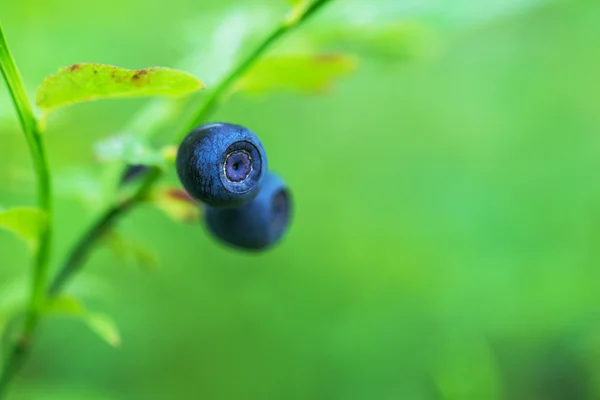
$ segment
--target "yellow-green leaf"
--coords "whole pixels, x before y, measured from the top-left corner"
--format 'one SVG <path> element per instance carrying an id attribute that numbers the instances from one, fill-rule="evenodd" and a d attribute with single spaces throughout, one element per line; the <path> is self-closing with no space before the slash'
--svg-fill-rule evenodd
<path id="1" fill-rule="evenodd" d="M 64 315 L 77 318 L 83 322 L 102 339 L 112 346 L 117 348 L 120 344 L 121 340 L 118 328 L 114 320 L 108 315 L 101 313 L 92 312 L 88 310 L 79 299 L 71 295 L 63 295 L 52 300 L 48 305 L 46 311 L 49 314 L 55 314 Z"/>
<path id="2" fill-rule="evenodd" d="M 310 93 L 327 91 L 330 87 L 333 80 L 351 74 L 356 68 L 357 62 L 354 57 L 343 54 L 310 54 L 308 55 L 279 55 L 266 58 L 256 64 L 237 84 L 237 90 L 255 93 L 259 93 L 276 90 L 287 90 Z"/>
<path id="3" fill-rule="evenodd" d="M 201 214 L 201 207 L 191 196 L 181 189 L 173 188 L 162 188 L 157 190 L 153 194 L 151 204 L 152 204 L 162 211 L 168 216 L 174 220 L 179 222 L 196 223 L 200 220 Z"/>
<path id="4" fill-rule="evenodd" d="M 97 63 L 81 63 L 62 68 L 57 73 L 46 78 L 38 89 L 36 95 L 36 104 L 46 112 L 75 103 L 107 98 L 124 98 L 154 96 L 170 96 L 175 97 L 185 95 L 203 89 L 204 85 L 194 76 L 185 72 L 161 67 L 154 67 L 137 70 L 133 70 Z"/>
<path id="5" fill-rule="evenodd" d="M 88 315 L 86 319 L 88 326 L 99 336 L 109 344 L 114 347 L 118 347 L 121 343 L 121 339 L 119 331 L 117 326 L 114 320 L 109 316 L 105 314 L 98 313 L 94 313 Z"/>
<path id="6" fill-rule="evenodd" d="M 310 3 L 310 0 L 288 0 L 288 2 L 292 7 L 290 11 L 285 20 L 287 24 L 292 25 L 298 22 L 298 21 Z"/>
<path id="7" fill-rule="evenodd" d="M 113 230 L 105 234 L 104 242 L 108 247 L 120 261 L 125 262 L 131 260 L 137 263 L 141 267 L 147 270 L 155 270 L 159 265 L 159 261 L 157 255 L 149 248 L 143 244 L 124 236 Z"/>
<path id="8" fill-rule="evenodd" d="M 150 146 L 142 136 L 124 134 L 122 135 L 110 137 L 95 144 L 95 153 L 98 160 L 104 162 L 120 161 L 134 165 L 159 165 L 164 164 L 165 160 L 161 149 L 155 149 Z"/>
<path id="9" fill-rule="evenodd" d="M 0 228 L 3 228 L 13 233 L 17 236 L 26 241 L 32 249 L 35 245 L 39 234 L 46 222 L 45 214 L 40 210 L 36 208 L 26 207 L 16 207 L 4 211 L 0 211 Z"/>
<path id="10" fill-rule="evenodd" d="M 76 297 L 68 295 L 60 295 L 62 296 L 53 299 L 48 303 L 46 311 L 52 314 L 63 314 L 73 316 L 86 316 L 87 311 L 83 304 Z"/>

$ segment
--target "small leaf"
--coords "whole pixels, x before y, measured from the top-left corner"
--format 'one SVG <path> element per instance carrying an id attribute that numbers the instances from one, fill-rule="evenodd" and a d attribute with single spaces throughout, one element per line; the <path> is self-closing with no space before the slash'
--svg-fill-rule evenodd
<path id="1" fill-rule="evenodd" d="M 80 300 L 73 296 L 65 295 L 52 299 L 49 303 L 47 307 L 47 312 L 51 314 L 64 314 L 74 316 L 83 316 L 88 312 L 80 301 Z"/>
<path id="2" fill-rule="evenodd" d="M 95 301 L 102 301 L 114 300 L 115 296 L 115 289 L 110 280 L 95 276 L 88 273 L 80 276 L 69 285 L 69 294 L 77 298 Z"/>
<path id="3" fill-rule="evenodd" d="M 162 148 L 161 152 L 162 156 L 165 160 L 168 163 L 175 164 L 178 150 L 178 147 L 175 145 L 169 145 Z"/>
<path id="4" fill-rule="evenodd" d="M 161 165 L 166 161 L 162 151 L 153 149 L 142 137 L 134 135 L 122 134 L 124 135 L 114 136 L 98 142 L 95 147 L 95 153 L 98 160 L 102 162 L 106 162 L 121 161 L 133 165 Z"/>
<path id="5" fill-rule="evenodd" d="M 16 207 L 4 211 L 0 211 L 0 227 L 12 232 L 17 236 L 26 241 L 30 248 L 34 248 L 36 244 L 38 235 L 44 227 L 46 222 L 45 214 L 39 209 L 28 207 Z"/>
<path id="6" fill-rule="evenodd" d="M 57 74 L 47 77 L 38 89 L 36 95 L 36 104 L 46 112 L 72 104 L 98 99 L 113 98 L 126 98 L 152 96 L 170 96 L 175 97 L 185 95 L 203 89 L 204 85 L 195 77 L 185 72 L 161 67 L 154 67 L 138 70 L 131 70 L 98 63 L 81 63 L 59 69 Z"/>
<path id="7" fill-rule="evenodd" d="M 125 237 L 112 229 L 104 238 L 104 242 L 120 261 L 125 262 L 132 259 L 136 262 L 143 268 L 147 270 L 153 270 L 157 268 L 159 264 L 158 258 L 152 250 L 142 244 Z"/>
<path id="8" fill-rule="evenodd" d="M 153 195 L 151 203 L 162 211 L 168 216 L 174 220 L 180 222 L 195 223 L 200 220 L 201 207 L 188 193 L 180 189 L 174 188 L 163 188 L 157 190 Z"/>
<path id="9" fill-rule="evenodd" d="M 292 7 L 292 8 L 286 18 L 285 21 L 288 25 L 292 25 L 298 22 L 304 12 L 310 3 L 309 0 L 288 0 L 288 2 Z"/>
<path id="10" fill-rule="evenodd" d="M 27 276 L 23 275 L 16 278 L 3 282 L 2 286 L 0 286 L 0 313 L 5 313 L 6 310 L 13 310 L 21 307 L 26 303 L 29 285 L 29 281 Z"/>
<path id="11" fill-rule="evenodd" d="M 157 255 L 151 250 L 147 247 L 138 244 L 133 248 L 134 256 L 139 265 L 144 268 L 150 270 L 156 269 L 159 265 L 159 261 Z"/>
<path id="12" fill-rule="evenodd" d="M 356 69 L 357 63 L 354 57 L 343 54 L 311 54 L 309 55 L 283 55 L 273 56 L 259 61 L 237 84 L 238 90 L 256 93 L 285 89 L 302 92 L 322 92 L 328 89 L 334 79 L 348 75 Z"/>
<path id="13" fill-rule="evenodd" d="M 105 314 L 92 312 L 86 309 L 79 299 L 71 295 L 63 295 L 53 299 L 47 306 L 46 313 L 53 314 L 64 315 L 74 317 L 82 321 L 94 332 L 102 339 L 112 346 L 117 347 L 120 345 L 121 341 L 117 325 L 111 317 Z"/>
<path id="14" fill-rule="evenodd" d="M 439 52 L 440 40 L 432 29 L 421 23 L 399 20 L 375 25 L 367 24 L 349 25 L 345 23 L 332 26 L 324 26 L 319 29 L 315 29 L 304 37 L 304 40 L 309 40 L 311 47 L 333 47 L 362 56 L 374 57 L 382 59 L 402 61 L 434 55 Z"/>
<path id="15" fill-rule="evenodd" d="M 114 320 L 109 316 L 105 314 L 95 313 L 87 315 L 86 321 L 90 328 L 109 344 L 114 347 L 118 347 L 121 343 L 121 339 L 119 331 L 117 326 Z"/>

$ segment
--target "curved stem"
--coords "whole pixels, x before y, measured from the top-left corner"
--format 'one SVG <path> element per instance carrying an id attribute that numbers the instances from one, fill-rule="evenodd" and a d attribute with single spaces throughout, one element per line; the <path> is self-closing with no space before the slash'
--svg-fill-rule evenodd
<path id="1" fill-rule="evenodd" d="M 27 141 L 37 178 L 38 206 L 45 213 L 46 221 L 39 233 L 34 262 L 34 269 L 31 283 L 29 301 L 24 324 L 18 340 L 9 354 L 0 381 L 0 395 L 12 375 L 21 363 L 29 343 L 29 338 L 37 326 L 39 318 L 44 308 L 46 299 L 45 292 L 51 249 L 53 217 L 53 209 L 51 183 L 51 177 L 46 154 L 43 136 L 38 121 L 33 112 L 33 108 L 28 98 L 20 75 L 9 49 L 1 25 L 0 27 L 0 69 L 9 89 L 11 97 L 18 114 L 21 125 Z"/>

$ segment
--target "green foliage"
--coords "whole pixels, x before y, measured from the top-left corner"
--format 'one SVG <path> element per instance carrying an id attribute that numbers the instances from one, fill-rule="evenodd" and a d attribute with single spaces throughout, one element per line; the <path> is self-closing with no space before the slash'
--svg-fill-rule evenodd
<path id="1" fill-rule="evenodd" d="M 286 21 L 288 24 L 292 24 L 296 23 L 302 14 L 311 3 L 316 2 L 316 0 L 288 0 L 288 2 L 292 7 L 292 8 L 287 17 Z"/>
<path id="2" fill-rule="evenodd" d="M 44 213 L 40 210 L 36 208 L 26 207 L 16 207 L 4 211 L 0 211 L 0 227 L 11 232 L 26 242 L 31 249 L 35 248 L 37 239 L 39 234 L 46 224 L 46 218 Z"/>
<path id="3" fill-rule="evenodd" d="M 278 55 L 265 58 L 258 62 L 243 78 L 238 81 L 237 90 L 253 93 L 261 93 L 278 90 L 288 90 L 302 92 L 316 93 L 329 91 L 333 80 L 345 77 L 354 72 L 357 66 L 356 58 L 343 54 L 309 54 L 307 55 Z"/>
<path id="4" fill-rule="evenodd" d="M 118 347 L 121 342 L 119 331 L 115 321 L 107 314 L 92 312 L 86 309 L 84 305 L 75 297 L 67 295 L 63 295 L 53 299 L 49 304 L 46 312 L 49 314 L 70 316 L 76 318 L 84 323 L 104 341 L 114 347 Z"/>
<path id="5" fill-rule="evenodd" d="M 94 313 L 92 314 L 88 314 L 85 320 L 89 327 L 101 338 L 113 347 L 118 347 L 121 343 L 121 337 L 117 326 L 114 320 L 109 315 L 101 313 Z"/>
<path id="6" fill-rule="evenodd" d="M 46 112 L 72 104 L 98 99 L 113 98 L 125 98 L 155 96 L 181 96 L 203 89 L 204 85 L 195 77 L 187 73 L 167 68 L 155 67 L 137 70 L 131 70 L 103 64 L 93 63 L 81 63 L 59 69 L 57 74 L 47 77 L 38 89 L 36 95 L 36 104 Z"/>
<path id="7" fill-rule="evenodd" d="M 395 62 L 426 58 L 437 54 L 440 40 L 435 31 L 421 22 L 401 20 L 379 24 L 375 27 L 360 25 L 342 25 L 337 29 L 325 28 L 315 29 L 312 35 L 309 39 L 314 41 L 316 46 L 331 46 L 338 47 L 346 51 L 365 57 Z"/>
<path id="8" fill-rule="evenodd" d="M 165 163 L 165 155 L 162 151 L 153 149 L 144 138 L 138 135 L 132 135 L 125 134 L 105 139 L 97 143 L 95 147 L 95 153 L 98 160 L 103 162 L 120 161 L 134 165 L 161 165 Z"/>
<path id="9" fill-rule="evenodd" d="M 168 6 L 135 0 L 120 3 L 118 16 L 104 4 L 65 0 L 58 2 L 0 2 L 0 10 L 29 90 L 60 60 L 105 59 L 124 65 L 174 65 L 204 79 L 207 92 L 181 98 L 95 104 L 58 115 L 47 128 L 57 203 L 57 244 L 52 267 L 59 270 L 72 242 L 108 205 L 128 199 L 142 180 L 120 185 L 123 164 L 159 165 L 167 172 L 141 206 L 103 232 L 85 270 L 67 288 L 72 295 L 57 298 L 53 312 L 77 318 L 114 346 L 121 341 L 114 320 L 86 309 L 98 301 L 132 339 L 116 357 L 89 335 L 73 336 L 71 326 L 57 323 L 40 324 L 41 337 L 14 389 L 14 399 L 53 398 L 138 398 L 161 392 L 180 398 L 263 399 L 595 399 L 600 393 L 597 244 L 598 174 L 598 91 L 595 83 L 600 60 L 596 51 L 600 13 L 595 3 L 534 0 L 338 1 L 280 42 L 231 88 L 243 93 L 263 95 L 233 98 L 211 119 L 250 125 L 265 141 L 271 166 L 292 182 L 295 209 L 294 228 L 282 246 L 267 254 L 239 254 L 210 244 L 198 222 L 200 209 L 179 190 L 171 167 L 175 138 L 224 77 L 262 41 L 292 5 L 291 22 L 310 2 L 239 2 L 172 0 Z M 4 205 L 30 201 L 32 179 L 22 180 L 30 166 L 20 142 L 13 108 L 0 107 L 0 154 L 7 164 L 0 171 L 0 199 Z M 31 281 L 0 291 L 0 322 L 10 345 L 18 339 Z M 0 272 L 2 283 L 28 270 L 21 250 L 6 240 Z M 165 265 L 153 275 L 117 267 L 118 260 L 155 268 L 158 255 Z M 111 21 L 111 29 L 99 31 L 94 21 Z M 75 195 L 94 205 L 91 210 L 72 200 Z M 321 64 L 318 57 L 330 54 L 340 58 Z M 0 87 L 0 106 L 10 102 Z M 297 93 L 322 94 L 317 98 L 300 98 Z M 347 79 L 360 65 L 361 73 Z"/>
<path id="10" fill-rule="evenodd" d="M 158 256 L 149 248 L 144 244 L 123 235 L 115 231 L 112 231 L 107 233 L 104 239 L 104 242 L 113 252 L 119 261 L 126 262 L 132 260 L 143 269 L 148 270 L 153 270 L 157 268 L 159 264 Z"/>

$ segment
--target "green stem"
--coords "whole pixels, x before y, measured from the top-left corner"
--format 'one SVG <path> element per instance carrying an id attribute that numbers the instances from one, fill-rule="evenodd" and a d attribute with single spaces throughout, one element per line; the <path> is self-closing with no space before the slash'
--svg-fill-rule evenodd
<path id="1" fill-rule="evenodd" d="M 162 171 L 158 167 L 153 167 L 145 175 L 143 180 L 132 195 L 112 205 L 104 212 L 100 216 L 85 233 L 76 244 L 52 282 L 49 287 L 48 293 L 48 297 L 52 298 L 58 295 L 68 281 L 78 270 L 82 268 L 91 250 L 98 240 L 102 238 L 113 226 L 119 217 L 127 213 L 131 208 L 145 200 L 148 196 L 156 179 L 161 175 Z"/>
<path id="2" fill-rule="evenodd" d="M 13 102 L 18 114 L 21 125 L 27 141 L 37 178 L 38 207 L 45 213 L 46 223 L 39 234 L 34 263 L 34 269 L 31 284 L 29 302 L 23 329 L 17 342 L 8 356 L 0 381 L 0 395 L 16 369 L 21 363 L 29 343 L 29 338 L 37 326 L 39 318 L 45 305 L 45 288 L 48 272 L 51 248 L 52 235 L 53 213 L 51 179 L 44 142 L 41 130 L 31 104 L 26 93 L 22 79 L 9 49 L 1 25 L 0 28 L 0 68 L 8 87 Z"/>

